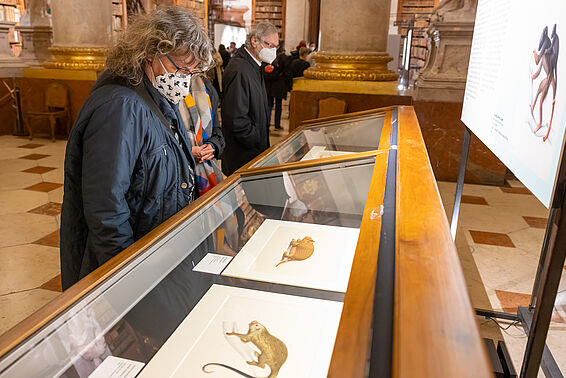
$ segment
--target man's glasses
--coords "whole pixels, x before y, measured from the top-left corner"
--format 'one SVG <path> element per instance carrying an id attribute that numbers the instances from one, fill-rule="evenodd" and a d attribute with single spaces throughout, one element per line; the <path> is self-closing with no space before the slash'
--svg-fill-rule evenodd
<path id="1" fill-rule="evenodd" d="M 171 62 L 176 69 L 175 74 L 179 74 L 179 73 L 187 75 L 194 75 L 203 74 L 204 72 L 199 70 L 195 71 L 192 71 L 186 68 L 179 67 L 172 59 L 171 57 L 167 55 L 168 60 Z"/>
<path id="2" fill-rule="evenodd" d="M 279 46 L 279 44 L 275 45 L 276 44 L 269 43 L 264 40 L 260 39 L 260 40 L 263 44 L 269 48 L 278 48 Z"/>

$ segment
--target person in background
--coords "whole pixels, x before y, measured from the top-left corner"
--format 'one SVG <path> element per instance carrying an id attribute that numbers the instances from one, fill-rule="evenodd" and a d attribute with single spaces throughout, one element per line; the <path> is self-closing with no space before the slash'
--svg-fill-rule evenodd
<path id="1" fill-rule="evenodd" d="M 306 47 L 307 42 L 305 40 L 301 40 L 298 45 L 297 45 L 295 50 L 291 51 L 290 55 L 292 59 L 292 60 L 299 59 L 299 54 L 300 50 L 302 47 Z"/>
<path id="2" fill-rule="evenodd" d="M 226 70 L 223 79 L 222 128 L 226 143 L 225 151 L 222 157 L 222 171 L 228 176 L 261 153 L 269 147 L 269 113 L 266 90 L 262 72 L 262 62 L 270 64 L 275 60 L 279 41 L 277 29 L 274 25 L 268 22 L 262 22 L 254 26 L 246 37 L 245 45 L 236 52 Z"/>
<path id="3" fill-rule="evenodd" d="M 309 52 L 309 49 L 305 47 L 301 47 L 299 53 L 299 58 L 292 61 L 290 68 L 291 77 L 294 78 L 298 77 L 302 77 L 305 70 L 311 66 L 306 60 L 307 56 Z"/>
<path id="4" fill-rule="evenodd" d="M 233 57 L 235 54 L 237 50 L 236 45 L 236 43 L 234 42 L 230 42 L 230 46 L 228 51 L 229 51 L 231 57 Z"/>
<path id="5" fill-rule="evenodd" d="M 161 223 L 185 207 L 198 197 L 192 148 L 179 112 L 179 103 L 188 95 L 191 76 L 207 69 L 212 63 L 212 46 L 204 29 L 194 15 L 179 7 L 160 7 L 151 13 L 138 16 L 120 36 L 108 54 L 106 71 L 100 76 L 82 107 L 69 136 L 65 158 L 64 194 L 61 217 L 60 246 L 62 287 L 66 289 L 121 252 Z"/>
<path id="6" fill-rule="evenodd" d="M 287 96 L 287 92 L 289 88 L 288 71 L 288 58 L 280 41 L 280 46 L 277 57 L 272 64 L 264 66 L 264 79 L 265 79 L 269 110 L 269 119 L 271 119 L 272 110 L 275 102 L 275 117 L 274 121 L 275 129 L 280 130 L 282 129 L 281 124 L 282 102 Z"/>
<path id="7" fill-rule="evenodd" d="M 220 53 L 213 48 L 213 52 L 212 55 L 215 63 L 214 66 L 209 69 L 206 73 L 207 78 L 211 81 L 214 88 L 218 94 L 221 94 L 222 83 L 223 65 L 223 59 Z"/>
<path id="8" fill-rule="evenodd" d="M 228 52 L 223 44 L 220 44 L 218 50 L 222 58 L 222 65 L 223 69 L 226 69 L 231 57 L 231 54 Z"/>
<path id="9" fill-rule="evenodd" d="M 316 46 L 315 42 L 310 42 L 309 47 L 309 52 L 307 57 L 306 60 L 311 66 L 314 64 L 313 53 L 316 52 Z"/>

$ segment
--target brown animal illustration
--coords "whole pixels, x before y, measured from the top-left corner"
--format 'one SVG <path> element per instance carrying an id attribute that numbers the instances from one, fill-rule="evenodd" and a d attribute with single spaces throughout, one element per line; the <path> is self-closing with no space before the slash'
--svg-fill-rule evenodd
<path id="1" fill-rule="evenodd" d="M 311 257 L 314 252 L 314 241 L 311 237 L 307 236 L 302 239 L 298 240 L 292 239 L 287 250 L 283 254 L 281 261 L 275 266 L 277 267 L 285 262 L 294 261 L 301 261 Z"/>
<path id="2" fill-rule="evenodd" d="M 248 365 L 256 366 L 263 369 L 267 365 L 270 369 L 270 374 L 266 378 L 274 378 L 278 376 L 279 371 L 286 360 L 288 355 L 288 351 L 286 345 L 279 339 L 269 333 L 265 326 L 254 320 L 249 324 L 249 328 L 247 334 L 242 334 L 234 332 L 227 332 L 226 335 L 231 336 L 231 335 L 239 337 L 242 342 L 246 343 L 250 342 L 257 347 L 260 352 L 254 352 L 258 360 L 247 361 Z M 237 369 L 227 365 L 219 363 L 208 363 L 202 367 L 202 371 L 206 373 L 211 373 L 205 370 L 208 366 L 220 366 L 228 369 L 248 378 L 255 378 Z"/>

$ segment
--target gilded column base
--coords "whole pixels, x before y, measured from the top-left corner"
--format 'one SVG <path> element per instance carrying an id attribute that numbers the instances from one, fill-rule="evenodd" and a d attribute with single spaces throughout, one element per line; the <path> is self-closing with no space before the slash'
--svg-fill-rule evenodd
<path id="1" fill-rule="evenodd" d="M 389 70 L 387 65 L 393 58 L 389 56 L 386 52 L 361 54 L 335 54 L 322 51 L 313 56 L 315 62 L 314 66 L 308 69 L 304 73 L 304 77 L 308 79 L 327 80 L 364 81 L 397 81 L 398 75 L 394 72 Z"/>
<path id="2" fill-rule="evenodd" d="M 54 57 L 44 63 L 44 68 L 61 69 L 88 70 L 102 71 L 107 66 L 105 65 L 107 49 L 102 48 L 80 47 L 50 47 L 48 50 Z"/>

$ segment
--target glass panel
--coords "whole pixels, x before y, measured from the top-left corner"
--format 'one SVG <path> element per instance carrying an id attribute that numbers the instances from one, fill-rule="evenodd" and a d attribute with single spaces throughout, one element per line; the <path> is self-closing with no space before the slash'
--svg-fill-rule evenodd
<path id="1" fill-rule="evenodd" d="M 255 166 L 262 167 L 294 162 L 369 151 L 378 149 L 385 116 L 384 114 L 361 118 L 344 120 L 307 128 L 298 133 L 270 154 Z"/>
<path id="2" fill-rule="evenodd" d="M 242 178 L 239 182 L 228 187 L 213 200 L 146 250 L 120 271 L 108 279 L 65 312 L 0 361 L 0 375 L 28 377 L 42 376 L 87 377 L 106 357 L 111 355 L 143 362 L 148 362 L 213 284 L 220 284 L 342 302 L 344 293 L 325 290 L 257 281 L 195 271 L 194 267 L 210 252 L 230 257 L 237 256 L 265 222 L 288 222 L 283 224 L 302 224 L 306 227 L 333 227 L 354 230 L 360 226 L 375 161 L 373 157 L 357 161 Z"/>

